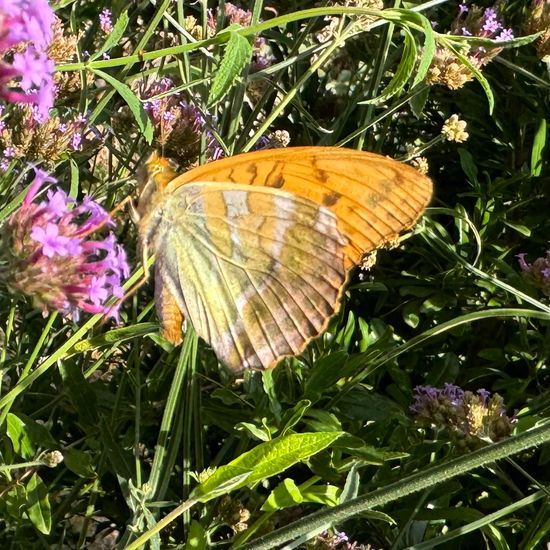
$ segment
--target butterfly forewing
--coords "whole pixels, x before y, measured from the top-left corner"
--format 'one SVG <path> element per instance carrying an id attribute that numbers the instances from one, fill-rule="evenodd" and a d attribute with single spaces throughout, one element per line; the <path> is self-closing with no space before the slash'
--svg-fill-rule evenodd
<path id="1" fill-rule="evenodd" d="M 311 338 L 323 331 L 330 317 L 338 309 L 347 271 L 367 253 L 394 240 L 401 231 L 414 225 L 431 198 L 432 182 L 410 167 L 376 154 L 330 147 L 302 147 L 259 151 L 216 161 L 176 177 L 166 160 L 153 155 L 148 164 L 150 179 L 139 205 L 141 241 L 153 248 L 157 256 L 156 284 L 157 311 L 166 337 L 175 342 L 180 330 L 176 308 L 183 313 L 226 365 L 235 369 L 273 366 L 282 356 L 298 354 Z"/>
<path id="2" fill-rule="evenodd" d="M 191 181 L 213 181 L 264 186 L 284 190 L 308 199 L 331 210 L 337 217 L 340 229 L 349 239 L 345 262 L 347 269 L 358 263 L 364 254 L 394 240 L 401 230 L 412 227 L 429 202 L 432 191 L 431 181 L 411 167 L 377 154 L 333 147 L 299 147 L 293 148 L 258 151 L 224 159 L 199 167 L 177 177 L 168 184 L 167 193 Z"/>

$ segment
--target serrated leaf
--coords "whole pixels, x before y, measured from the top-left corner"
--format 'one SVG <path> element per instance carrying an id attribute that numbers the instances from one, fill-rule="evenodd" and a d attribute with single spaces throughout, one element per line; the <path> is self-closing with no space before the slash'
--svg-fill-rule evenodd
<path id="1" fill-rule="evenodd" d="M 131 89 L 124 83 L 118 80 L 109 74 L 101 70 L 92 68 L 93 72 L 98 76 L 110 84 L 119 94 L 127 104 L 134 117 L 142 135 L 143 135 L 149 145 L 151 144 L 153 137 L 153 126 L 151 121 L 141 102 Z"/>
<path id="2" fill-rule="evenodd" d="M 26 511 L 32 523 L 37 530 L 44 534 L 49 534 L 51 527 L 51 509 L 49 501 L 47 488 L 38 475 L 35 472 L 26 486 L 28 507 Z"/>
<path id="3" fill-rule="evenodd" d="M 108 51 L 114 46 L 118 45 L 124 33 L 129 22 L 128 12 L 124 11 L 118 16 L 114 25 L 112 31 L 110 31 L 105 42 L 98 51 L 99 52 L 94 53 L 90 59 L 92 61 L 99 58 L 103 53 Z"/>
<path id="4" fill-rule="evenodd" d="M 213 475 L 194 489 L 190 497 L 204 503 L 231 490 L 263 480 L 280 473 L 326 448 L 339 438 L 343 432 L 323 432 L 317 433 L 290 434 L 259 445 L 226 465 L 219 467 Z"/>
<path id="5" fill-rule="evenodd" d="M 425 17 L 420 14 L 415 14 L 417 17 L 417 21 L 421 24 L 424 34 L 424 43 L 422 48 L 422 52 L 420 60 L 418 64 L 417 71 L 412 86 L 413 88 L 424 80 L 432 61 L 436 49 L 435 36 L 430 21 Z"/>
<path id="6" fill-rule="evenodd" d="M 227 93 L 246 65 L 251 60 L 252 52 L 252 47 L 248 39 L 233 31 L 232 31 L 228 40 L 223 57 L 214 77 L 212 83 L 207 103 L 208 107 L 211 107 L 220 101 Z"/>
<path id="7" fill-rule="evenodd" d="M 416 44 L 412 33 L 405 27 L 401 28 L 405 36 L 403 52 L 400 62 L 393 77 L 388 85 L 379 96 L 370 100 L 360 102 L 360 104 L 378 104 L 387 100 L 402 90 L 410 78 L 415 67 L 416 62 L 417 50 Z"/>
<path id="8" fill-rule="evenodd" d="M 456 56 L 461 62 L 465 66 L 471 71 L 475 78 L 480 84 L 485 92 L 488 102 L 489 114 L 493 114 L 494 104 L 494 96 L 491 88 L 489 83 L 485 77 L 470 61 L 468 57 L 463 54 L 458 50 L 454 48 L 447 42 L 447 46 Z"/>

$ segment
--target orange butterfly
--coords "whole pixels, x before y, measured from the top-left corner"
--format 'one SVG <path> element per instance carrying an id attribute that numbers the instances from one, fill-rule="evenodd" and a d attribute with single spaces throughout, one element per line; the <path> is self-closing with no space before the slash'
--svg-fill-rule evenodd
<path id="1" fill-rule="evenodd" d="M 338 309 L 350 268 L 358 264 L 365 254 L 394 240 L 400 231 L 412 227 L 427 206 L 432 194 L 432 182 L 411 167 L 380 155 L 335 147 L 298 147 L 258 151 L 219 160 L 178 175 L 170 161 L 154 153 L 147 162 L 138 206 L 140 240 L 144 250 L 151 249 L 156 253 L 155 282 L 155 302 L 164 337 L 174 343 L 180 343 L 184 316 L 191 322 L 199 336 L 209 343 L 220 360 L 232 369 L 273 367 L 282 357 L 299 354 L 311 339 L 323 332 L 330 318 Z"/>

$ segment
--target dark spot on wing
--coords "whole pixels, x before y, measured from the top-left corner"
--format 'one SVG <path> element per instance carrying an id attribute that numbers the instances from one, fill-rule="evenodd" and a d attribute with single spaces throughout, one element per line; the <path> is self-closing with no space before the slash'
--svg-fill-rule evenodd
<path id="1" fill-rule="evenodd" d="M 328 206 L 332 206 L 336 204 L 342 195 L 334 191 L 331 192 L 327 193 L 323 196 L 323 205 Z"/>
<path id="2" fill-rule="evenodd" d="M 329 180 L 329 174 L 323 170 L 318 168 L 315 168 L 315 179 L 320 182 L 325 183 Z"/>
<path id="3" fill-rule="evenodd" d="M 252 162 L 248 164 L 246 169 L 249 174 L 251 174 L 251 178 L 250 178 L 248 183 L 252 184 L 256 179 L 258 174 L 257 170 L 257 166 L 256 163 Z"/>

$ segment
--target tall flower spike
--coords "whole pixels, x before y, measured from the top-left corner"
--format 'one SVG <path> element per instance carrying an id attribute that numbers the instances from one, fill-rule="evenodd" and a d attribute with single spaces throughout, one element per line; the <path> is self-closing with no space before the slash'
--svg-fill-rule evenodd
<path id="1" fill-rule="evenodd" d="M 114 225 L 107 212 L 97 203 L 88 197 L 78 204 L 61 189 L 49 189 L 43 202 L 36 202 L 37 194 L 45 183 L 55 183 L 55 179 L 41 170 L 35 170 L 35 177 L 20 208 L 12 214 L 6 225 L 8 246 L 4 252 L 2 278 L 11 290 L 32 297 L 35 306 L 43 310 L 55 309 L 77 320 L 81 311 L 92 313 L 101 313 L 118 318 L 118 308 L 112 308 L 106 305 L 110 298 L 123 296 L 122 280 L 130 275 L 124 250 L 111 231 L 104 239 L 91 239 L 91 235 L 102 227 Z"/>

